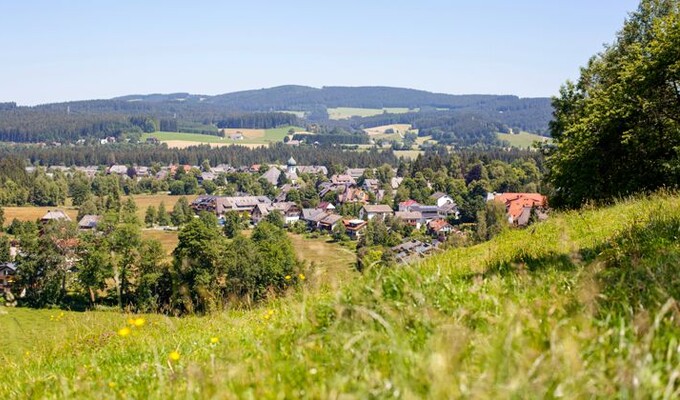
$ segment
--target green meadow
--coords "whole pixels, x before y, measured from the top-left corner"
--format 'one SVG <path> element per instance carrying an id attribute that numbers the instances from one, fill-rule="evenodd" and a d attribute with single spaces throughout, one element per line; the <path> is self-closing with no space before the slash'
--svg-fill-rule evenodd
<path id="1" fill-rule="evenodd" d="M 622 201 L 605 208 L 593 208 L 551 214 L 549 220 L 522 230 L 507 230 L 492 240 L 472 247 L 451 249 L 413 265 L 386 269 L 370 268 L 361 273 L 324 268 L 337 254 L 308 256 L 303 285 L 278 298 L 248 309 L 232 309 L 209 315 L 178 318 L 159 315 L 130 315 L 114 311 L 83 312 L 0 308 L 0 333 L 4 339 L 0 360 L 3 370 L 0 388 L 1 398 L 43 399 L 198 398 L 406 398 L 677 398 L 680 394 L 680 309 L 676 300 L 680 298 L 680 196 L 665 193 Z"/>
<path id="2" fill-rule="evenodd" d="M 547 137 L 534 134 L 526 132 L 521 132 L 518 134 L 510 134 L 496 133 L 499 140 L 508 142 L 511 147 L 526 148 L 530 148 L 536 141 L 541 142 L 550 142 L 553 140 Z"/>

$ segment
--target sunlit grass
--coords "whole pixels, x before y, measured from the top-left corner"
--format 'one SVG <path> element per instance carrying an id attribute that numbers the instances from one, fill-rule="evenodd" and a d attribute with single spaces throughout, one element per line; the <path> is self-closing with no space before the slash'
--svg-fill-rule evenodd
<path id="1" fill-rule="evenodd" d="M 370 270 L 361 275 L 323 264 L 334 259 L 330 247 L 316 257 L 325 274 L 305 271 L 305 284 L 285 297 L 272 300 L 252 310 L 230 310 L 202 317 L 171 318 L 159 315 L 129 315 L 112 312 L 73 313 L 56 310 L 1 309 L 7 313 L 0 316 L 0 335 L 10 339 L 0 354 L 4 377 L 0 382 L 0 396 L 14 398 L 334 398 L 342 394 L 354 398 L 678 398 L 680 366 L 678 313 L 680 249 L 676 236 L 680 230 L 680 197 L 658 195 L 624 202 L 609 208 L 554 214 L 549 221 L 521 231 L 509 231 L 488 243 L 439 254 L 415 266 Z M 336 274 L 342 277 L 331 284 L 318 284 L 316 280 Z M 143 317 L 141 327 L 134 322 Z M 645 291 L 635 290 L 642 283 Z"/>

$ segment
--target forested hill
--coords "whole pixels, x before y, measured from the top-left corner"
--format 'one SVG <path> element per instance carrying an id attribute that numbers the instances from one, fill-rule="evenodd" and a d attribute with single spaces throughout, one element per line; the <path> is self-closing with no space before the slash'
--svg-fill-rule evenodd
<path id="1" fill-rule="evenodd" d="M 414 125 L 432 125 L 432 121 L 443 121 L 447 124 L 433 126 L 446 134 L 476 137 L 482 130 L 487 141 L 493 140 L 495 131 L 522 130 L 546 135 L 553 108 L 548 98 L 521 98 L 509 95 L 450 95 L 410 89 L 385 87 L 328 87 L 318 88 L 289 85 L 266 89 L 243 91 L 213 96 L 184 93 L 137 95 L 131 95 L 105 100 L 88 100 L 38 105 L 33 107 L 18 106 L 13 103 L 0 103 L 0 141 L 27 142 L 51 141 L 72 142 L 76 140 L 121 135 L 132 132 L 160 130 L 215 134 L 218 127 L 228 127 L 230 120 L 251 120 L 255 126 L 238 126 L 238 128 L 268 128 L 280 125 L 303 125 L 307 122 L 324 125 L 338 125 L 328 117 L 330 109 L 341 107 L 380 110 L 385 109 L 385 118 L 355 117 L 345 121 L 343 125 L 356 129 L 381 124 L 384 120 L 405 119 Z M 301 120 L 276 114 L 266 118 L 243 115 L 273 111 L 296 111 Z M 395 108 L 411 111 L 404 116 L 395 112 Z"/>

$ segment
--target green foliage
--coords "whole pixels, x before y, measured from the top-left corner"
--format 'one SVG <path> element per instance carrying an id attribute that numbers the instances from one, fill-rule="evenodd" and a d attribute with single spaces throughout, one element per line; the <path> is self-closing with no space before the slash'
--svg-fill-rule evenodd
<path id="1" fill-rule="evenodd" d="M 153 227 L 157 219 L 157 214 L 156 209 L 153 205 L 149 205 L 151 206 L 148 206 L 146 211 L 144 221 L 147 227 Z"/>
<path id="2" fill-rule="evenodd" d="M 158 207 L 158 213 L 157 211 L 156 221 L 159 226 L 166 226 L 170 225 L 171 222 L 170 217 L 167 212 L 166 209 L 165 202 L 161 201 Z"/>
<path id="3" fill-rule="evenodd" d="M 678 100 L 680 75 L 680 7 L 675 0 L 643 0 L 636 12 L 632 13 L 617 36 L 615 43 L 590 60 L 576 83 L 567 82 L 553 102 L 554 114 L 551 130 L 556 146 L 548 149 L 549 180 L 557 188 L 554 203 L 575 207 L 589 200 L 607 200 L 634 192 L 651 190 L 665 186 L 675 187 L 680 181 L 680 104 Z"/>
<path id="4" fill-rule="evenodd" d="M 9 236 L 3 235 L 1 236 L 0 237 L 0 263 L 6 262 L 10 262 L 11 261 L 10 250 L 10 241 L 8 237 Z"/>
<path id="5" fill-rule="evenodd" d="M 281 229 L 283 229 L 285 224 L 283 213 L 277 210 L 272 210 L 270 213 L 265 216 L 263 220 Z"/>

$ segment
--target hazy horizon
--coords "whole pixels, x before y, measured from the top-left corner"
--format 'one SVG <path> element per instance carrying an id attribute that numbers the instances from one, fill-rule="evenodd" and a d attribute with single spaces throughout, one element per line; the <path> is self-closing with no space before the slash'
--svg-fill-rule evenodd
<path id="1" fill-rule="evenodd" d="M 451 94 L 504 94 L 525 97 L 547 97 L 557 94 L 561 84 L 578 76 L 579 68 L 606 43 L 611 43 L 627 14 L 635 9 L 637 1 L 604 0 L 595 4 L 581 0 L 559 5 L 536 1 L 507 2 L 492 0 L 471 4 L 453 4 L 443 1 L 427 1 L 415 7 L 412 2 L 325 2 L 291 1 L 284 4 L 259 1 L 244 3 L 207 2 L 189 5 L 174 1 L 137 3 L 129 1 L 86 3 L 32 0 L 0 5 L 0 33 L 8 39 L 4 51 L 6 72 L 0 81 L 0 101 L 15 101 L 22 106 L 55 102 L 110 98 L 133 94 L 170 93 L 184 92 L 211 95 L 286 85 L 323 86 L 391 86 Z"/>

